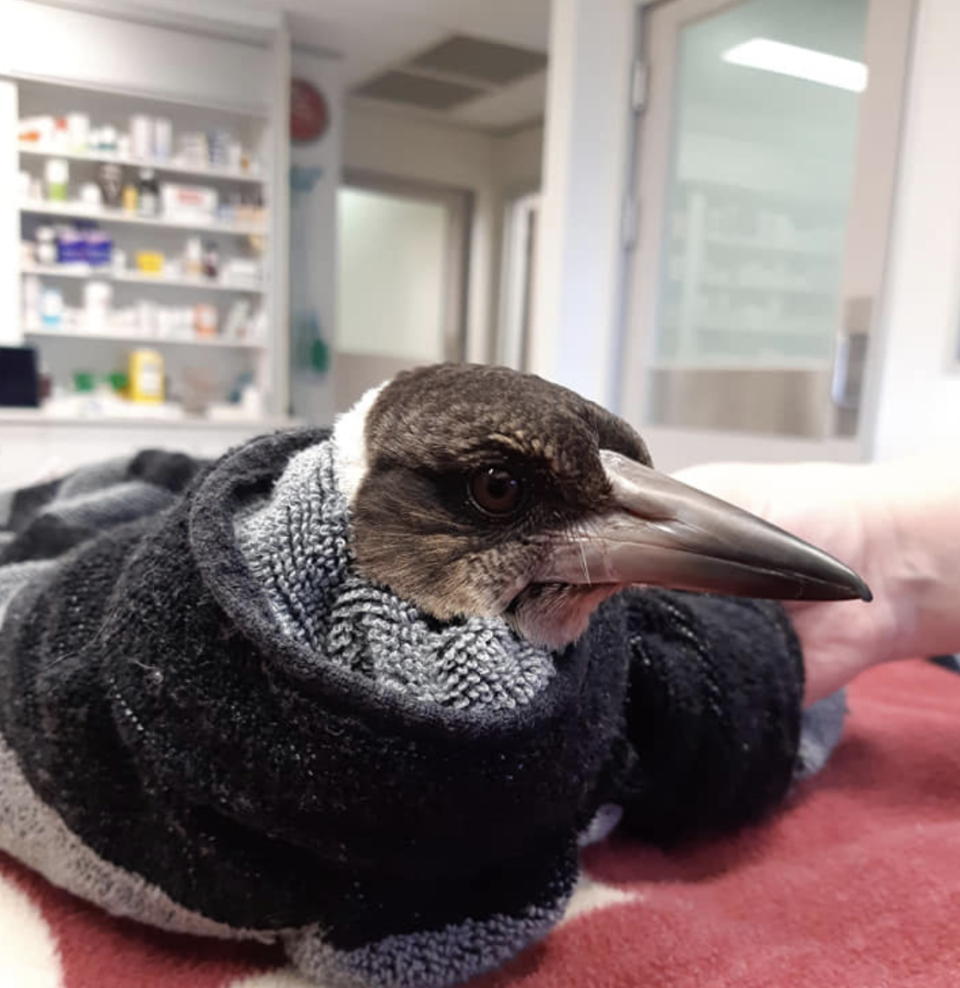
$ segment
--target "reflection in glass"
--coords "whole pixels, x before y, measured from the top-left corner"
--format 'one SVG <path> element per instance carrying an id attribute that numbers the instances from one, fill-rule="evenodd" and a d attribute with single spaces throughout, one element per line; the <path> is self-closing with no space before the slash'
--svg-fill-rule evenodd
<path id="1" fill-rule="evenodd" d="M 654 366 L 660 369 L 825 370 L 831 366 L 840 311 L 839 296 L 847 213 L 854 167 L 859 92 L 867 80 L 862 58 L 868 0 L 754 0 L 685 27 L 679 38 L 672 159 L 668 188 Z"/>

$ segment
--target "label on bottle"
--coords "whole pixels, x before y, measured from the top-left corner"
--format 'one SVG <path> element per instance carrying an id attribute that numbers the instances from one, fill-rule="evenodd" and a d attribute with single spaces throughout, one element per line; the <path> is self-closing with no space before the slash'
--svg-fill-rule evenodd
<path id="1" fill-rule="evenodd" d="M 160 397 L 162 393 L 163 378 L 159 368 L 153 364 L 146 363 L 141 367 L 140 374 L 140 389 L 144 396 L 155 398 Z"/>
<path id="2" fill-rule="evenodd" d="M 143 190 L 140 192 L 139 201 L 140 213 L 145 216 L 155 216 L 157 213 L 158 200 L 156 194 L 150 191 Z"/>

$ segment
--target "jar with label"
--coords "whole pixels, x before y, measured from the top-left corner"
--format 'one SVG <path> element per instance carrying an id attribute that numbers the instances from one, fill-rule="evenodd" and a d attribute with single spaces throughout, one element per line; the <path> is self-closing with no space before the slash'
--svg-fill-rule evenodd
<path id="1" fill-rule="evenodd" d="M 139 171 L 139 181 L 137 190 L 139 204 L 138 209 L 140 216 L 151 217 L 157 216 L 159 212 L 159 187 L 153 169 L 145 168 Z"/>
<path id="2" fill-rule="evenodd" d="M 136 114 L 130 118 L 130 127 L 129 131 L 132 156 L 141 160 L 149 160 L 153 155 L 154 132 L 154 119 L 145 114 Z"/>
<path id="3" fill-rule="evenodd" d="M 53 227 L 41 226 L 36 229 L 36 260 L 39 265 L 53 265 L 57 263 L 57 254 L 56 235 Z"/>
<path id="4" fill-rule="evenodd" d="M 200 237 L 191 237 L 187 240 L 184 255 L 184 274 L 190 278 L 199 278 L 203 272 L 203 246 Z"/>
<path id="5" fill-rule="evenodd" d="M 158 404 L 164 400 L 164 359 L 158 352 L 138 348 L 130 354 L 128 376 L 130 397 L 135 403 Z"/>
<path id="6" fill-rule="evenodd" d="M 64 305 L 62 292 L 58 288 L 46 287 L 41 290 L 40 303 L 40 315 L 42 324 L 46 328 L 59 328 L 63 317 Z"/>
<path id="7" fill-rule="evenodd" d="M 115 163 L 109 162 L 101 164 L 98 170 L 98 182 L 101 192 L 103 204 L 109 208 L 120 207 L 123 187 L 121 166 Z"/>
<path id="8" fill-rule="evenodd" d="M 170 119 L 157 117 L 154 121 L 153 148 L 154 157 L 159 161 L 167 161 L 172 157 L 173 135 L 172 123 Z"/>
<path id="9" fill-rule="evenodd" d="M 98 184 L 91 182 L 86 182 L 81 185 L 79 199 L 82 204 L 94 210 L 99 209 L 103 204 L 103 198 L 101 189 Z"/>
<path id="10" fill-rule="evenodd" d="M 132 214 L 136 213 L 138 208 L 138 194 L 137 187 L 132 183 L 128 183 L 123 187 L 122 198 L 122 206 L 125 213 Z"/>
<path id="11" fill-rule="evenodd" d="M 62 202 L 67 200 L 69 178 L 69 165 L 66 160 L 58 158 L 51 158 L 46 163 L 45 170 L 46 192 L 48 200 Z"/>
<path id="12" fill-rule="evenodd" d="M 216 242 L 209 241 L 204 245 L 203 260 L 203 272 L 205 276 L 210 279 L 215 279 L 219 276 L 220 260 L 219 250 Z"/>
<path id="13" fill-rule="evenodd" d="M 216 338 L 218 326 L 218 311 L 216 307 L 208 303 L 202 303 L 194 306 L 194 328 L 196 336 L 202 338 Z"/>
<path id="14" fill-rule="evenodd" d="M 84 304 L 83 317 L 85 330 L 89 332 L 103 332 L 107 329 L 112 301 L 112 287 L 108 282 L 97 280 L 91 280 L 85 284 L 83 294 Z"/>

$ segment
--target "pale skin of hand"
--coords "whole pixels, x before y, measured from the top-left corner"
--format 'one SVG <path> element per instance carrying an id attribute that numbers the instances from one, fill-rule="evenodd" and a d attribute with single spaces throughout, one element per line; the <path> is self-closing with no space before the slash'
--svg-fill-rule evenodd
<path id="1" fill-rule="evenodd" d="M 809 463 L 784 465 L 712 464 L 689 468 L 675 474 L 678 479 L 738 505 L 820 547 L 854 568 L 872 588 L 874 602 L 786 603 L 803 648 L 806 674 L 805 704 L 813 703 L 847 684 L 866 668 L 884 662 L 960 651 L 960 465 L 956 453 L 945 451 L 915 459 L 881 464 L 848 465 Z"/>

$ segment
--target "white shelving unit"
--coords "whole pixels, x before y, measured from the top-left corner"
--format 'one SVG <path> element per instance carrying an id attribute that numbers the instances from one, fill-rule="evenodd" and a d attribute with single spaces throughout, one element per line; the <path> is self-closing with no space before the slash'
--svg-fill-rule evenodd
<path id="1" fill-rule="evenodd" d="M 187 346 L 235 349 L 265 350 L 265 344 L 254 341 L 196 337 L 184 339 L 173 337 L 159 337 L 130 334 L 95 333 L 78 330 L 43 329 L 23 328 L 24 338 L 55 339 L 67 343 L 79 340 L 97 342 L 130 343 L 145 347 Z"/>
<path id="2" fill-rule="evenodd" d="M 219 222 L 181 218 L 149 217 L 126 213 L 121 210 L 88 207 L 78 202 L 32 202 L 28 200 L 20 204 L 21 215 L 49 216 L 77 220 L 89 220 L 109 225 L 116 224 L 223 234 L 235 236 L 250 236 L 267 237 L 269 228 L 263 224 L 247 224 L 232 222 Z"/>
<path id="3" fill-rule="evenodd" d="M 59 157 L 67 160 L 88 162 L 96 164 L 111 163 L 134 168 L 149 167 L 160 173 L 187 176 L 203 180 L 225 180 L 238 183 L 250 183 L 258 186 L 264 183 L 263 175 L 237 170 L 181 164 L 164 159 L 148 158 L 137 158 L 99 150 L 82 152 L 69 150 L 64 151 L 53 147 L 23 142 L 18 142 L 18 153 L 23 156 L 37 156 L 42 158 Z"/>
<path id="4" fill-rule="evenodd" d="M 21 268 L 21 274 L 55 279 L 104 280 L 119 283 L 148 285 L 152 287 L 167 287 L 175 289 L 196 289 L 196 290 L 258 295 L 262 294 L 267 290 L 261 285 L 250 285 L 197 278 L 179 277 L 172 277 L 162 274 L 153 275 L 128 271 L 117 272 L 108 267 L 103 268 L 74 265 L 47 265 L 25 264 Z"/>
<path id="5" fill-rule="evenodd" d="M 286 410 L 286 384 L 277 370 L 281 335 L 287 331 L 275 318 L 286 309 L 275 294 L 286 291 L 286 280 L 274 276 L 275 269 L 285 271 L 285 258 L 277 263 L 278 237 L 273 207 L 288 173 L 274 134 L 288 122 L 277 115 L 279 103 L 269 94 L 261 108 L 195 100 L 187 102 L 116 87 L 26 78 L 17 80 L 18 117 L 86 113 L 93 127 L 110 126 L 123 135 L 137 113 L 171 121 L 175 148 L 179 134 L 221 131 L 231 135 L 247 149 L 252 166 L 244 170 L 170 159 L 124 155 L 94 147 L 85 150 L 17 140 L 16 132 L 10 135 L 19 165 L 45 193 L 44 170 L 51 157 L 69 162 L 68 198 L 64 201 L 28 197 L 13 202 L 22 241 L 32 240 L 38 227 L 80 222 L 103 230 L 128 258 L 126 267 L 36 263 L 25 254 L 19 258 L 18 284 L 37 278 L 42 291 L 57 289 L 69 309 L 82 310 L 87 285 L 94 280 L 111 285 L 113 308 L 132 311 L 170 307 L 186 312 L 199 304 L 215 307 L 221 333 L 233 308 L 254 317 L 261 309 L 266 315 L 267 335 L 247 338 L 169 335 L 125 331 L 81 332 L 82 313 L 54 329 L 24 318 L 21 328 L 22 340 L 38 349 L 42 366 L 62 390 L 81 371 L 102 377 L 125 368 L 128 350 L 138 347 L 157 349 L 164 355 L 168 379 L 174 394 L 198 379 L 222 403 L 240 380 L 252 378 L 264 398 L 264 421 L 280 422 Z M 80 185 L 96 181 L 102 165 L 120 165 L 124 183 L 136 183 L 140 169 L 153 168 L 159 185 L 170 182 L 216 189 L 219 204 L 233 200 L 242 219 L 224 216 L 144 215 L 79 201 Z M 184 252 L 187 238 L 215 241 L 223 272 L 232 256 L 258 259 L 263 276 L 257 282 L 184 275 L 182 265 L 169 265 Z M 138 251 L 162 252 L 172 273 L 149 273 L 135 266 Z M 155 421 L 145 408 L 143 421 Z"/>

